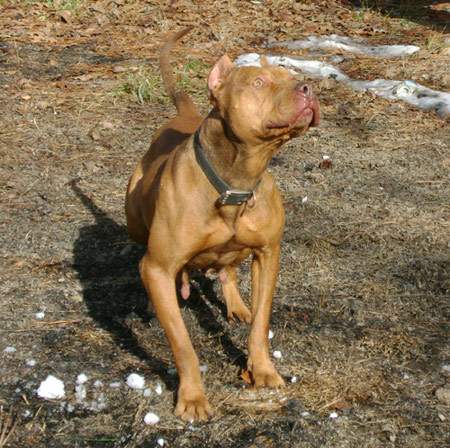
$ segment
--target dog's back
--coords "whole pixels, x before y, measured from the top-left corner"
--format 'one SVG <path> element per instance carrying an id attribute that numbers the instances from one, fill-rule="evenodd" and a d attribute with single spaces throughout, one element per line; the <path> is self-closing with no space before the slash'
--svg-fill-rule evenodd
<path id="1" fill-rule="evenodd" d="M 135 171 L 131 177 L 128 186 L 128 192 L 125 206 L 127 215 L 128 229 L 131 238 L 137 242 L 146 244 L 148 233 L 146 226 L 142 223 L 140 218 L 141 214 L 140 210 L 135 210 L 131 204 L 139 203 L 139 201 L 131 200 L 129 196 L 141 195 L 145 183 L 149 184 L 156 181 L 161 167 L 172 152 L 189 138 L 201 124 L 202 120 L 197 108 L 189 95 L 177 88 L 169 58 L 170 52 L 176 43 L 192 29 L 187 28 L 177 33 L 169 35 L 167 41 L 161 49 L 160 58 L 160 68 L 163 81 L 166 90 L 177 110 L 177 115 L 161 127 L 154 135 L 149 149 L 137 166 Z"/>

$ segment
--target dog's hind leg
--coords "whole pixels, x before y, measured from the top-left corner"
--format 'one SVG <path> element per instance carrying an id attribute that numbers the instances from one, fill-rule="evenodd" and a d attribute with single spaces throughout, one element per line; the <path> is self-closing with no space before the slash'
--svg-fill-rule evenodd
<path id="1" fill-rule="evenodd" d="M 227 311 L 227 316 L 230 321 L 234 321 L 236 318 L 242 322 L 251 323 L 251 313 L 241 298 L 237 282 L 236 267 L 229 265 L 222 269 L 219 274 L 219 278 L 221 282 L 223 295 L 226 303 Z"/>

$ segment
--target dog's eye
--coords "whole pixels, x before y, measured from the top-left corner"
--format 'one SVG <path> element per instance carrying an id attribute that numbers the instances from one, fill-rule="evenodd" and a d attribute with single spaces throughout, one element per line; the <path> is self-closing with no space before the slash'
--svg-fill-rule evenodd
<path id="1" fill-rule="evenodd" d="M 253 82 L 253 86 L 257 88 L 261 88 L 264 84 L 264 80 L 261 78 L 256 78 Z"/>

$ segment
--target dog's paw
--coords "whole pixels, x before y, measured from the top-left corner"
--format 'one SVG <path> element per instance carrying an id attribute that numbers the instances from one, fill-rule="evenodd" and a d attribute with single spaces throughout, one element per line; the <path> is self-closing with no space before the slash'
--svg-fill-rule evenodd
<path id="1" fill-rule="evenodd" d="M 280 375 L 279 375 L 274 366 L 271 363 L 265 366 L 260 366 L 256 368 L 254 365 L 251 374 L 253 383 L 257 388 L 262 387 L 268 387 L 275 388 L 282 387 L 286 384 Z"/>
<path id="2" fill-rule="evenodd" d="M 175 415 L 188 422 L 201 421 L 205 421 L 212 416 L 212 410 L 203 392 L 190 389 L 192 390 L 187 391 L 179 388 L 177 404 L 175 410 Z"/>
<path id="3" fill-rule="evenodd" d="M 242 303 L 243 304 L 234 304 L 228 309 L 227 310 L 227 315 L 229 322 L 233 322 L 237 319 L 241 322 L 246 322 L 244 323 L 250 324 L 252 318 L 251 313 L 247 306 Z"/>

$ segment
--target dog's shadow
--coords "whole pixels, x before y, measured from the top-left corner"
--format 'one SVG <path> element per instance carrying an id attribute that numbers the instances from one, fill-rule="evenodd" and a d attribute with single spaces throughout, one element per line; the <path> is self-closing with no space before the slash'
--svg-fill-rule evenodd
<path id="1" fill-rule="evenodd" d="M 156 317 L 147 311 L 147 297 L 139 276 L 138 264 L 145 251 L 145 247 L 132 243 L 129 239 L 125 226 L 118 224 L 94 203 L 79 187 L 75 180 L 70 184 L 73 191 L 85 207 L 95 218 L 95 223 L 80 228 L 78 237 L 73 244 L 74 266 L 83 289 L 83 297 L 90 315 L 100 327 L 106 330 L 113 336 L 115 343 L 143 361 L 151 372 L 159 376 L 169 390 L 176 389 L 177 379 L 168 374 L 168 365 L 162 360 L 142 347 L 129 323 L 130 320 L 138 320 L 146 325 L 159 325 Z M 193 287 L 191 296 L 188 301 L 181 300 L 180 305 L 192 309 L 200 326 L 210 335 L 220 335 L 220 341 L 223 349 L 233 363 L 242 368 L 245 361 L 245 354 L 236 347 L 228 336 L 224 325 L 216 319 L 210 307 L 200 296 L 203 295 L 209 303 L 220 308 L 222 313 L 226 312 L 222 302 L 218 300 L 211 281 L 203 277 L 196 277 L 199 290 Z M 170 357 L 169 348 L 166 356 Z"/>

